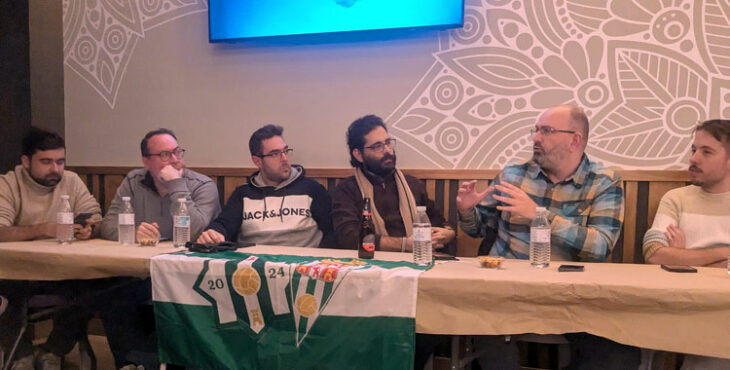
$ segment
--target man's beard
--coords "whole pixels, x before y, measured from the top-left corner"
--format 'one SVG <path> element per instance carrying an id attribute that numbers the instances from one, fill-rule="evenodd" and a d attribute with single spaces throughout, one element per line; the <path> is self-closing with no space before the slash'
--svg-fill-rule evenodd
<path id="1" fill-rule="evenodd" d="M 555 147 L 550 151 L 545 150 L 543 146 L 533 146 L 533 155 L 532 160 L 536 163 L 543 169 L 550 171 L 554 170 L 558 167 L 560 163 L 564 162 L 568 158 L 568 154 L 567 149 L 559 147 Z M 539 149 L 536 152 L 535 148 Z"/>
<path id="2" fill-rule="evenodd" d="M 549 163 L 548 154 L 543 147 L 535 145 L 534 147 L 533 145 L 533 153 L 532 160 L 539 165 L 539 166 L 544 167 L 546 163 Z"/>
<path id="3" fill-rule="evenodd" d="M 379 160 L 374 159 L 366 157 L 364 159 L 364 168 L 369 171 L 381 177 L 387 176 L 393 173 L 395 169 L 396 162 L 396 158 L 395 154 L 386 154 Z M 393 160 L 387 164 L 383 164 L 388 160 Z"/>
<path id="4" fill-rule="evenodd" d="M 48 187 L 52 187 L 58 184 L 62 180 L 62 175 L 56 172 L 48 174 L 41 178 L 34 176 L 32 171 L 32 167 L 29 167 L 28 172 L 33 180 L 39 184 Z"/>
<path id="5" fill-rule="evenodd" d="M 48 187 L 52 187 L 56 185 L 60 182 L 61 178 L 61 176 L 57 173 L 52 173 L 54 174 L 49 174 L 42 178 L 37 178 L 33 176 L 31 176 L 35 181 L 41 185 Z"/>
<path id="6" fill-rule="evenodd" d="M 692 185 L 699 186 L 701 187 L 705 185 L 704 181 L 696 179 L 690 177 L 690 181 Z M 702 170 L 698 167 L 694 165 L 690 165 L 689 170 L 691 172 L 702 174 Z"/>

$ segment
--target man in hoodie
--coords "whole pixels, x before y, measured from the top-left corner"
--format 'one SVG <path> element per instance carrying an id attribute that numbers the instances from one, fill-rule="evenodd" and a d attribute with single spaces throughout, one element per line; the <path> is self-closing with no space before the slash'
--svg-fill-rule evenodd
<path id="1" fill-rule="evenodd" d="M 101 237 L 110 240 L 118 240 L 118 215 L 123 206 L 122 197 L 129 196 L 135 213 L 136 241 L 157 240 L 161 238 L 171 239 L 173 232 L 173 217 L 177 200 L 184 197 L 190 216 L 190 232 L 193 239 L 220 211 L 220 202 L 216 185 L 209 177 L 186 168 L 184 160 L 185 149 L 181 148 L 173 131 L 163 128 L 147 132 L 140 144 L 143 168 L 130 171 L 118 188 L 115 196 L 101 224 Z M 98 306 L 117 368 L 135 369 L 137 364 L 149 369 L 157 368 L 156 342 L 151 334 L 152 329 L 148 323 L 150 314 L 148 302 L 151 297 L 150 279 L 125 278 L 123 286 L 106 292 L 99 300 L 105 303 Z"/>
<path id="2" fill-rule="evenodd" d="M 163 128 L 147 132 L 140 145 L 144 168 L 137 169 L 130 171 L 119 187 L 106 215 L 101 224 L 101 237 L 110 240 L 118 240 L 118 215 L 123 205 L 122 197 L 129 196 L 135 213 L 136 240 L 147 239 L 172 238 L 173 230 L 173 216 L 178 198 L 185 198 L 190 216 L 191 239 L 195 238 L 220 211 L 220 202 L 216 185 L 209 177 L 186 168 L 184 159 L 185 149 L 181 148 L 173 131 Z"/>
<path id="3" fill-rule="evenodd" d="M 331 197 L 324 187 L 315 181 L 304 176 L 305 172 L 302 166 L 290 164 L 291 149 L 282 137 L 283 130 L 281 126 L 267 125 L 255 131 L 248 142 L 252 161 L 259 171 L 252 175 L 248 183 L 235 189 L 221 213 L 198 238 L 199 243 L 218 243 L 225 240 L 273 245 L 309 247 L 332 247 L 334 238 L 331 216 Z"/>

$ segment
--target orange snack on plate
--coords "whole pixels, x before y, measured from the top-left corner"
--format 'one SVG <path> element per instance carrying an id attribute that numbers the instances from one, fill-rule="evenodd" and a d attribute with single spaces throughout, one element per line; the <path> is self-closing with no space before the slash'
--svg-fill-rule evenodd
<path id="1" fill-rule="evenodd" d="M 482 267 L 489 268 L 499 268 L 504 259 L 503 257 L 479 256 L 478 259 Z"/>

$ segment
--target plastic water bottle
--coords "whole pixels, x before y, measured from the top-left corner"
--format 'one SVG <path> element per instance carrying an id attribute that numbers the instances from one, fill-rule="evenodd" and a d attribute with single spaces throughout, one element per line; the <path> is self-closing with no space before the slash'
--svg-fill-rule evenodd
<path id="1" fill-rule="evenodd" d="M 417 206 L 417 216 L 413 224 L 413 247 L 414 263 L 421 265 L 429 265 L 432 261 L 432 238 L 430 221 L 426 213 L 426 206 Z"/>
<path id="2" fill-rule="evenodd" d="M 74 237 L 73 223 L 74 217 L 69 199 L 69 195 L 61 195 L 61 205 L 58 211 L 56 221 L 56 233 L 57 241 L 62 244 L 70 244 Z"/>
<path id="3" fill-rule="evenodd" d="M 536 216 L 531 225 L 530 232 L 530 245 L 529 256 L 530 262 L 533 267 L 542 268 L 549 266 L 550 256 L 550 243 L 551 233 L 550 224 L 547 218 L 547 210 L 543 207 L 537 207 L 536 212 Z"/>
<path id="4" fill-rule="evenodd" d="M 118 215 L 118 240 L 121 245 L 135 245 L 135 216 L 133 208 L 131 204 L 131 198 L 127 196 L 121 198 L 123 202 L 121 211 Z"/>
<path id="5" fill-rule="evenodd" d="M 190 216 L 187 209 L 185 196 L 178 199 L 178 204 L 177 209 L 174 215 L 173 234 L 173 246 L 180 248 L 185 247 L 185 245 L 190 239 Z"/>

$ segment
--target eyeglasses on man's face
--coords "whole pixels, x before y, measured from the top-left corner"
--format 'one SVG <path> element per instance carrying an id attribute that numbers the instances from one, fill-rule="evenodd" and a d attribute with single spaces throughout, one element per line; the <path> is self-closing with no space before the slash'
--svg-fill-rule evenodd
<path id="1" fill-rule="evenodd" d="M 258 157 L 263 158 L 268 158 L 266 157 L 273 158 L 278 158 L 280 159 L 284 157 L 284 155 L 288 156 L 292 153 L 294 149 L 292 148 L 288 148 L 288 147 L 283 150 L 275 150 L 267 154 L 258 155 Z"/>
<path id="2" fill-rule="evenodd" d="M 530 130 L 530 134 L 535 135 L 538 131 L 541 135 L 546 136 L 551 135 L 555 133 L 568 133 L 572 134 L 576 132 L 575 130 L 564 130 L 556 129 L 552 127 L 548 126 L 536 126 Z"/>
<path id="3" fill-rule="evenodd" d="M 385 147 L 389 148 L 390 149 L 394 149 L 396 144 L 396 139 L 392 138 L 388 138 L 390 139 L 387 139 L 383 142 L 377 142 L 371 145 L 363 147 L 369 149 L 377 153 L 380 153 L 384 151 Z"/>
<path id="4" fill-rule="evenodd" d="M 176 158 L 181 159 L 183 158 L 186 151 L 185 149 L 178 147 L 170 151 L 162 151 L 158 153 L 152 154 L 148 154 L 148 157 L 157 156 L 159 156 L 162 161 L 166 162 L 172 159 L 173 154 Z"/>

